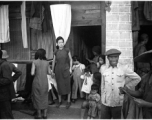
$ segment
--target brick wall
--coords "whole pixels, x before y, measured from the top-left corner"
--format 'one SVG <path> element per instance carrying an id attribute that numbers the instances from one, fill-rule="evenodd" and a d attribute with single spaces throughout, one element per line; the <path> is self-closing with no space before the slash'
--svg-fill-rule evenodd
<path id="1" fill-rule="evenodd" d="M 111 7 L 111 11 L 109 12 L 106 11 L 106 50 L 113 48 L 119 49 L 122 53 L 120 56 L 120 58 L 119 62 L 123 64 L 127 64 L 126 63 L 131 65 L 132 68 L 133 66 L 133 45 L 132 47 L 133 42 L 132 38 L 131 23 L 131 2 L 129 1 L 112 1 Z"/>

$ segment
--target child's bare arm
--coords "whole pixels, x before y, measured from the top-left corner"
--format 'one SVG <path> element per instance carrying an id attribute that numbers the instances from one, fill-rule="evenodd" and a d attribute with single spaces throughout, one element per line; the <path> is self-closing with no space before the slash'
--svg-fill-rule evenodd
<path id="1" fill-rule="evenodd" d="M 101 101 L 100 100 L 100 96 L 101 95 L 97 94 L 96 99 L 97 102 Z"/>
<path id="2" fill-rule="evenodd" d="M 86 99 L 89 100 L 91 100 L 91 95 L 87 95 Z"/>

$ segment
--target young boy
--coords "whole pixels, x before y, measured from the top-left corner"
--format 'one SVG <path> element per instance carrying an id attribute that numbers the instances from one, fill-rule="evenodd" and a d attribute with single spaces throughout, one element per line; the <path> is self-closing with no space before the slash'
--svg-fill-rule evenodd
<path id="1" fill-rule="evenodd" d="M 88 119 L 91 119 L 89 118 L 94 119 L 96 117 L 97 117 L 98 108 L 97 108 L 99 103 L 98 103 L 100 100 L 100 95 L 98 94 L 99 86 L 97 84 L 93 84 L 91 87 L 91 89 L 90 93 L 88 97 L 89 108 L 88 115 Z"/>
<path id="2" fill-rule="evenodd" d="M 73 78 L 74 82 L 72 86 L 72 102 L 75 102 L 77 98 L 77 93 L 79 88 L 80 96 L 82 99 L 83 97 L 83 93 L 81 91 L 82 84 L 83 82 L 80 77 L 83 73 L 85 68 L 85 65 L 79 62 L 81 61 L 79 60 L 78 56 L 73 56 L 73 67 L 72 68 L 73 72 L 72 75 L 73 73 Z"/>
<path id="3" fill-rule="evenodd" d="M 95 87 L 99 89 L 97 90 L 99 95 L 101 95 L 101 86 L 100 88 L 101 80 L 101 73 L 97 72 L 95 72 L 92 76 L 92 83 L 88 86 L 91 86 L 88 88 L 92 88 L 92 86 L 97 86 Z M 83 118 L 85 113 L 85 110 L 89 110 L 89 102 L 88 101 L 89 95 L 86 100 L 86 101 L 83 102 L 81 108 L 82 108 L 81 111 L 81 118 Z M 102 117 L 101 116 L 100 112 L 101 108 L 101 104 L 99 101 L 96 105 L 96 110 L 97 110 L 99 114 L 98 114 L 98 118 Z M 96 117 L 95 113 L 96 114 L 98 113 L 95 112 L 96 113 L 93 112 L 94 115 L 92 117 Z M 90 115 L 88 116 L 89 118 L 89 120 L 91 116 Z M 89 93 L 90 95 L 91 90 Z M 88 113 L 90 114 L 92 113 Z"/>

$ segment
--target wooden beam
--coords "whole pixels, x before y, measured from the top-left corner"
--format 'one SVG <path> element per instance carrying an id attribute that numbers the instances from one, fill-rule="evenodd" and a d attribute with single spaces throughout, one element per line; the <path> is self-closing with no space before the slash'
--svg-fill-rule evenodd
<path id="1" fill-rule="evenodd" d="M 21 5 L 22 1 L 0 1 L 0 5 L 7 5 L 12 6 L 17 5 Z"/>
<path id="2" fill-rule="evenodd" d="M 90 26 L 101 25 L 102 23 L 102 19 L 93 19 L 89 20 L 82 20 L 72 21 L 72 24 L 70 25 L 75 26 Z"/>
<path id="3" fill-rule="evenodd" d="M 17 4 L 19 5 L 14 5 L 16 4 L 9 6 L 9 13 L 21 13 L 21 5 Z M 26 12 L 30 11 L 31 7 L 31 5 L 26 3 Z"/>
<path id="4" fill-rule="evenodd" d="M 67 1 L 66 3 L 71 5 L 72 11 L 73 9 L 77 10 L 81 10 L 94 9 L 100 9 L 100 1 Z"/>
<path id="5" fill-rule="evenodd" d="M 23 64 L 30 64 L 34 61 L 32 60 L 7 60 L 12 63 Z"/>
<path id="6" fill-rule="evenodd" d="M 21 13 L 10 13 L 9 16 L 10 19 L 21 19 Z M 26 14 L 27 19 L 28 18 L 30 17 L 30 13 L 28 11 Z"/>
<path id="7" fill-rule="evenodd" d="M 100 9 L 95 9 L 97 10 L 72 10 L 72 19 L 73 21 L 82 20 L 92 19 L 96 19 L 101 17 L 101 13 Z"/>

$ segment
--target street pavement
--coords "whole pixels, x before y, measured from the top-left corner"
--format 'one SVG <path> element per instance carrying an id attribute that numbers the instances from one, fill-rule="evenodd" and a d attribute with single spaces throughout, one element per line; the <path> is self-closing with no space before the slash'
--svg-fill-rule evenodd
<path id="1" fill-rule="evenodd" d="M 63 104 L 59 107 L 61 108 L 56 108 L 56 104 L 52 105 L 49 105 L 48 108 L 48 119 L 81 119 L 81 105 L 83 101 L 84 100 L 80 99 L 78 100 L 74 103 L 72 103 L 69 109 L 67 109 L 65 108 L 66 104 L 66 101 L 63 101 Z M 15 119 L 34 119 L 34 116 L 32 114 L 34 113 L 34 109 L 32 109 L 31 105 L 27 106 L 28 105 L 23 104 L 20 102 L 16 103 L 14 103 L 13 108 L 13 114 Z"/>

